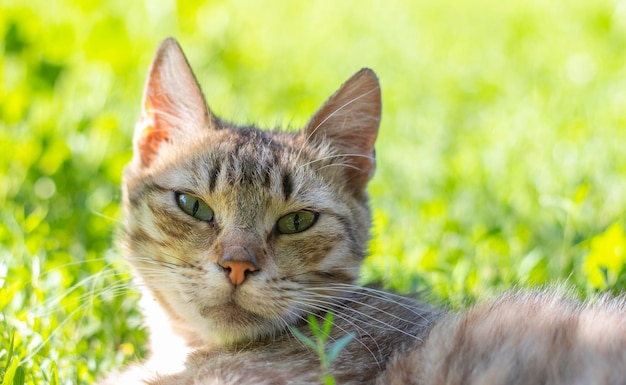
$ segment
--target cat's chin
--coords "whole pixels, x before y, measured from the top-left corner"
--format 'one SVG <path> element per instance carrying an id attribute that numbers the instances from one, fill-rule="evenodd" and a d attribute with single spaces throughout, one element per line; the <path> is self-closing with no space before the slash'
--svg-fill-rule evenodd
<path id="1" fill-rule="evenodd" d="M 280 333 L 286 324 L 285 320 L 277 318 L 269 318 L 246 310 L 235 303 L 231 302 L 223 305 L 218 306 L 204 307 L 199 310 L 200 318 L 200 324 L 196 325 L 204 340 L 211 345 L 226 346 L 252 342 L 264 339 Z"/>

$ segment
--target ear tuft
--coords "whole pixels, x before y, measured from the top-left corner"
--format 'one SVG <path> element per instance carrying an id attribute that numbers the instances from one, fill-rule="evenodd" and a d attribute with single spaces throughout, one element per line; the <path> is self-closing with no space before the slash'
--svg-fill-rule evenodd
<path id="1" fill-rule="evenodd" d="M 152 163 L 162 147 L 167 142 L 175 142 L 177 137 L 197 134 L 199 130 L 207 129 L 211 121 L 208 109 L 200 88 L 190 67 L 179 45 L 175 39 L 169 38 L 160 43 L 150 68 L 144 91 L 141 116 L 135 130 L 135 156 L 139 156 L 142 165 L 147 167 Z"/>
<path id="2" fill-rule="evenodd" d="M 324 104 L 314 115 L 304 128 L 303 132 L 308 141 L 328 142 L 344 160 L 344 172 L 351 187 L 356 191 L 363 190 L 375 171 L 375 161 L 374 146 L 378 131 L 381 115 L 381 96 L 378 78 L 372 70 L 365 68 L 358 72 L 345 82 Z"/>

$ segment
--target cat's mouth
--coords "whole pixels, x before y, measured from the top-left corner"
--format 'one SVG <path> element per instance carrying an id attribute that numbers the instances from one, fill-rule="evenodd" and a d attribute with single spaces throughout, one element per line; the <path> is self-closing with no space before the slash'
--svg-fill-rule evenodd
<path id="1" fill-rule="evenodd" d="M 232 296 L 227 302 L 215 305 L 206 305 L 199 308 L 200 315 L 205 319 L 209 320 L 221 328 L 243 327 L 266 320 L 268 318 L 253 309 L 248 309 L 241 304 Z"/>
<path id="2" fill-rule="evenodd" d="M 228 303 L 216 306 L 205 306 L 199 309 L 200 316 L 207 322 L 208 328 L 204 328 L 209 341 L 222 345 L 229 345 L 235 343 L 243 343 L 261 338 L 268 334 L 274 333 L 276 325 L 280 323 L 276 320 L 245 309 L 234 301 Z"/>
<path id="3" fill-rule="evenodd" d="M 220 318 L 229 323 L 231 322 L 235 322 L 244 315 L 248 314 L 252 314 L 233 301 L 231 301 L 225 304 L 214 306 L 205 306 L 201 307 L 199 311 L 201 316 L 208 319 Z"/>

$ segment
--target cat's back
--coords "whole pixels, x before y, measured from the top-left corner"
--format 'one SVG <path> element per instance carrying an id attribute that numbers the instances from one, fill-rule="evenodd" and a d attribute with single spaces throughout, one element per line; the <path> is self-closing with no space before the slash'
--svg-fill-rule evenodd
<path id="1" fill-rule="evenodd" d="M 465 313 L 449 315 L 433 327 L 425 343 L 410 352 L 396 355 L 378 383 L 391 385 L 408 384 L 422 385 L 457 384 L 528 384 L 626 384 L 626 301 L 624 297 L 613 299 L 604 297 L 588 304 L 570 300 L 563 295 L 544 293 L 516 293 L 507 295 L 493 302 L 478 306 Z"/>

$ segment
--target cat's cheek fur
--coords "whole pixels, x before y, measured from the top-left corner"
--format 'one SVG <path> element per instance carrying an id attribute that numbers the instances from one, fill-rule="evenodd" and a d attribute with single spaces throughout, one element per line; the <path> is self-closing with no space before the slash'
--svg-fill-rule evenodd
<path id="1" fill-rule="evenodd" d="M 167 311 L 170 322 L 174 323 L 174 328 L 185 332 L 182 333 L 186 338 L 188 344 L 192 346 L 201 346 L 211 344 L 220 344 L 224 342 L 225 335 L 223 329 L 217 326 L 212 317 L 206 317 L 207 313 L 206 309 L 211 308 L 209 304 L 199 302 L 199 298 L 206 298 L 207 294 L 211 295 L 210 299 L 222 298 L 226 295 L 226 290 L 217 288 L 213 284 L 213 291 L 208 287 L 203 288 L 202 290 L 185 285 L 181 282 L 175 282 L 172 286 L 173 290 L 164 290 L 157 288 L 152 288 L 152 292 L 154 293 L 157 300 Z"/>

